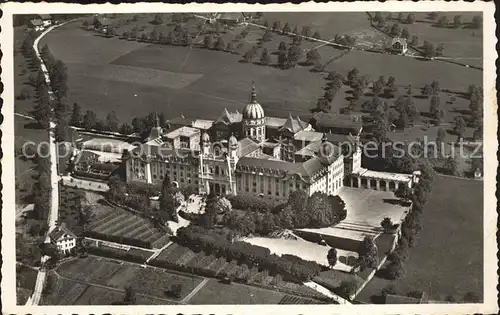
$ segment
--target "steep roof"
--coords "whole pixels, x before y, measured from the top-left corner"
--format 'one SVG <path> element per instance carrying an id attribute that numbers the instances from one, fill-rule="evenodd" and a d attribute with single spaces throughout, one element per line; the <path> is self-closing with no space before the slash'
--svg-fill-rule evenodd
<path id="1" fill-rule="evenodd" d="M 52 241 L 57 241 L 65 234 L 70 236 L 71 237 L 76 238 L 76 235 L 68 229 L 64 223 L 63 223 L 50 232 L 49 237 L 50 237 Z"/>
<path id="2" fill-rule="evenodd" d="M 252 152 L 253 152 L 258 149 L 259 149 L 260 146 L 252 140 L 248 138 L 245 138 L 238 141 L 239 155 L 240 157 L 244 157 Z"/>
<path id="3" fill-rule="evenodd" d="M 301 130 L 294 135 L 294 140 L 299 141 L 301 141 L 312 142 L 321 140 L 323 137 L 323 133 L 313 131 L 309 131 Z"/>
<path id="4" fill-rule="evenodd" d="M 225 108 L 222 113 L 220 117 L 214 122 L 216 123 L 221 122 L 227 125 L 228 125 L 241 122 L 242 120 L 243 115 L 237 111 L 233 113 L 230 112 Z"/>
<path id="5" fill-rule="evenodd" d="M 296 133 L 306 128 L 307 128 L 308 124 L 300 120 L 298 116 L 295 120 L 289 113 L 289 116 L 285 123 L 279 128 L 280 131 L 285 130 L 287 130 L 295 134 Z"/>

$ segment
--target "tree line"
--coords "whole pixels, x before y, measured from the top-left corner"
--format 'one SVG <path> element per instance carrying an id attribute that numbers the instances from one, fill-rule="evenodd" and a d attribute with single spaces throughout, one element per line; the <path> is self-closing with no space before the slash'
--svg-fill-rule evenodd
<path id="1" fill-rule="evenodd" d="M 309 280 L 318 275 L 321 270 L 321 266 L 312 261 L 306 261 L 296 256 L 290 255 L 285 255 L 279 256 L 271 253 L 269 249 L 265 247 L 253 245 L 248 243 L 239 241 L 233 242 L 227 238 L 225 234 L 219 234 L 215 231 L 194 225 L 180 228 L 177 232 L 177 237 L 180 244 L 189 247 L 198 253 L 201 250 L 208 254 L 214 254 L 220 256 L 225 257 L 229 260 L 234 260 L 241 264 L 246 264 L 249 266 L 258 266 L 273 273 L 282 275 L 285 280 L 295 282 L 301 282 Z"/>

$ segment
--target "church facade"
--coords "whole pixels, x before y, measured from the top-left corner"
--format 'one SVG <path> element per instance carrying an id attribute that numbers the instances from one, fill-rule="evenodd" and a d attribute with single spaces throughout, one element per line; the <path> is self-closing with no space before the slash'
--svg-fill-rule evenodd
<path id="1" fill-rule="evenodd" d="M 126 180 L 160 185 L 166 177 L 179 187 L 193 186 L 200 194 L 250 194 L 272 199 L 286 199 L 293 191 L 302 190 L 311 195 L 318 191 L 331 195 L 336 195 L 343 185 L 352 182 L 350 175 L 358 174 L 361 167 L 361 149 L 359 139 L 360 128 L 348 128 L 349 133 L 316 132 L 309 123 L 290 115 L 286 118 L 267 117 L 262 106 L 258 103 L 255 87 L 252 87 L 250 100 L 241 113 L 224 110 L 218 119 L 214 120 L 209 128 L 195 128 L 197 121 L 184 119 L 186 125 L 178 125 L 180 120 L 176 119 L 175 127 L 164 131 L 157 123 L 144 143 L 125 154 Z M 356 127 L 360 124 L 353 118 L 353 126 Z M 208 120 L 203 120 L 205 127 Z"/>

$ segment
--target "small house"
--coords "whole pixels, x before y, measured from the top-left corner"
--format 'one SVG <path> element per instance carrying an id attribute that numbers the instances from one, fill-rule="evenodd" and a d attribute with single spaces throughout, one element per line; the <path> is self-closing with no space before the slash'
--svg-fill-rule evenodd
<path id="1" fill-rule="evenodd" d="M 61 224 L 61 226 L 57 226 L 53 231 L 51 231 L 49 235 L 51 243 L 55 245 L 58 251 L 64 254 L 69 253 L 72 249 L 76 247 L 76 239 L 77 239 L 76 235 L 67 228 L 65 224 Z"/>
<path id="2" fill-rule="evenodd" d="M 29 21 L 29 28 L 38 32 L 39 31 L 43 31 L 45 27 L 44 26 L 43 21 L 40 19 L 33 19 Z"/>
<path id="3" fill-rule="evenodd" d="M 107 30 L 111 25 L 112 24 L 110 20 L 104 17 L 100 16 L 98 17 L 96 17 L 94 23 L 94 27 L 95 29 L 104 33 L 108 31 Z"/>
<path id="4" fill-rule="evenodd" d="M 47 27 L 53 24 L 52 18 L 51 15 L 47 14 L 39 14 L 38 16 L 40 20 L 42 20 L 44 27 Z"/>
<path id="5" fill-rule="evenodd" d="M 405 38 L 401 38 L 398 37 L 394 38 L 393 37 L 391 44 L 391 50 L 394 54 L 395 53 L 403 55 L 407 52 L 408 48 L 407 42 Z"/>

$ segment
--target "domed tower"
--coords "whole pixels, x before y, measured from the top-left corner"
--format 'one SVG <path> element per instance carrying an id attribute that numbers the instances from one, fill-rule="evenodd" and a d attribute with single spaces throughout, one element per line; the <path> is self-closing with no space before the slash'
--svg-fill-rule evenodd
<path id="1" fill-rule="evenodd" d="M 252 88 L 250 103 L 246 105 L 246 106 L 243 112 L 243 117 L 242 121 L 243 129 L 243 135 L 254 140 L 260 142 L 266 139 L 265 130 L 265 116 L 264 111 L 261 105 L 257 102 L 256 97 L 255 85 L 253 83 Z"/>

